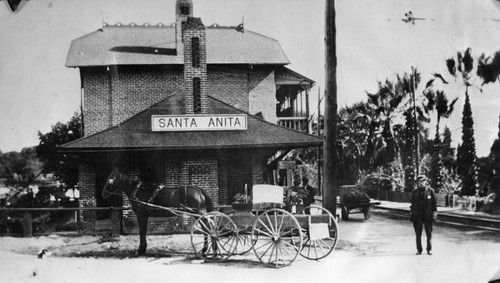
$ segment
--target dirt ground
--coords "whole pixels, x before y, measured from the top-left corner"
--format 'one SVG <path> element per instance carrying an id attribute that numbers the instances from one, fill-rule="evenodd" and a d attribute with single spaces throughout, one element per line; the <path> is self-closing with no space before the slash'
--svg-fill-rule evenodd
<path id="1" fill-rule="evenodd" d="M 399 220 L 376 215 L 367 221 L 353 217 L 351 221 L 339 223 L 340 233 L 339 243 L 331 255 L 321 261 L 309 261 L 299 256 L 290 267 L 279 269 L 267 268 L 260 263 L 252 252 L 242 256 L 235 256 L 224 262 L 206 263 L 194 256 L 190 241 L 190 235 L 185 234 L 169 235 L 149 235 L 147 256 L 138 258 L 135 254 L 139 239 L 138 235 L 120 236 L 116 238 L 97 236 L 60 236 L 56 235 L 28 238 L 0 237 L 0 282 L 134 282 L 204 282 L 260 282 L 403 282 L 486 282 L 499 267 L 500 252 L 500 241 L 496 232 L 477 230 L 463 230 L 445 227 L 436 227 L 434 244 L 436 249 L 434 255 L 415 256 L 413 231 L 407 220 Z M 45 249 L 46 253 L 39 259 L 39 254 Z"/>

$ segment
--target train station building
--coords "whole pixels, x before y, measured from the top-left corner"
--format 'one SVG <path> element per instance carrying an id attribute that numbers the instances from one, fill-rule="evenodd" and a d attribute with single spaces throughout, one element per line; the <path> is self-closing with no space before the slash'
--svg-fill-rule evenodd
<path id="1" fill-rule="evenodd" d="M 178 0 L 172 10 L 177 21 L 171 25 L 105 24 L 102 28 L 72 41 L 65 65 L 80 70 L 84 137 L 59 147 L 62 152 L 75 156 L 79 163 L 80 207 L 130 206 L 126 197 L 103 199 L 100 194 L 107 178 L 114 168 L 146 182 L 162 183 L 167 186 L 195 185 L 207 190 L 216 205 L 230 204 L 233 196 L 254 184 L 277 184 L 277 161 L 291 149 L 322 145 L 322 139 L 310 134 L 308 96 L 314 81 L 286 67 L 290 62 L 278 41 L 261 34 L 243 29 L 243 25 L 228 27 L 215 24 L 206 27 L 200 18 L 193 17 L 193 4 L 191 0 Z M 109 214 L 102 212 L 83 211 L 80 218 L 91 229 L 97 229 L 100 222 L 108 218 Z M 124 211 L 122 229 L 133 228 L 135 224 L 132 212 Z"/>

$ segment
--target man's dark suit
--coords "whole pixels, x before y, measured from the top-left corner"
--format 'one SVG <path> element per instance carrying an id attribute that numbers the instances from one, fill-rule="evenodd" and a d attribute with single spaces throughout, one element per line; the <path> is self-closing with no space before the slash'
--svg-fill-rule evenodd
<path id="1" fill-rule="evenodd" d="M 436 202 L 435 195 L 433 189 L 424 186 L 420 186 L 419 188 L 412 191 L 410 214 L 410 219 L 413 223 L 414 228 L 416 236 L 416 244 L 418 253 L 419 255 L 422 251 L 421 237 L 423 228 L 425 228 L 426 235 L 427 239 L 427 245 L 426 250 L 430 255 L 432 248 L 432 225 L 434 218 L 434 212 L 437 212 Z"/>

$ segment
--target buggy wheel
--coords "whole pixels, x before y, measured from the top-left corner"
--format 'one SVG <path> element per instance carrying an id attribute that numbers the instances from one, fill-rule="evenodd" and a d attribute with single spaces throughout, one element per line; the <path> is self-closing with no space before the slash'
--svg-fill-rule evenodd
<path id="1" fill-rule="evenodd" d="M 302 234 L 300 225 L 294 216 L 290 213 L 281 209 L 272 209 L 266 211 L 257 218 L 253 225 L 251 238 L 252 240 L 254 253 L 261 262 L 270 267 L 279 268 L 287 266 L 291 264 L 299 254 L 302 244 Z"/>
<path id="2" fill-rule="evenodd" d="M 298 213 L 305 214 L 307 210 L 314 220 L 314 215 L 327 215 L 327 222 L 309 223 L 309 227 L 305 231 L 302 248 L 300 251 L 301 256 L 313 260 L 319 260 L 329 255 L 334 249 L 338 240 L 338 229 L 337 222 L 333 215 L 329 211 L 322 207 L 314 205 L 305 208 Z M 321 221 L 325 221 L 324 217 Z"/>
<path id="3" fill-rule="evenodd" d="M 341 214 L 342 220 L 347 221 L 349 217 L 349 211 L 346 206 L 342 206 Z"/>
<path id="4" fill-rule="evenodd" d="M 371 217 L 371 215 L 372 205 L 368 205 L 363 207 L 362 211 L 364 215 L 364 219 L 367 220 Z"/>
<path id="5" fill-rule="evenodd" d="M 242 255 L 248 253 L 252 248 L 252 243 L 250 231 L 247 229 L 240 229 L 234 234 L 235 248 L 232 254 L 238 255 Z"/>
<path id="6" fill-rule="evenodd" d="M 238 233 L 237 227 L 230 217 L 220 212 L 211 212 L 203 215 L 196 220 L 193 225 L 191 231 L 191 244 L 197 256 L 207 260 L 218 260 L 225 259 L 232 255 L 236 247 L 236 236 Z"/>

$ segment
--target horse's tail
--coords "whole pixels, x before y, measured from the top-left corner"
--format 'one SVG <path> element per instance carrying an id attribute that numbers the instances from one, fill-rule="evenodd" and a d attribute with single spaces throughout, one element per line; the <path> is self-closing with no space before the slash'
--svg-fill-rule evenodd
<path id="1" fill-rule="evenodd" d="M 210 212 L 214 210 L 214 206 L 213 202 L 211 198 L 205 190 L 200 188 L 201 191 L 205 198 L 205 204 L 207 212 Z"/>

